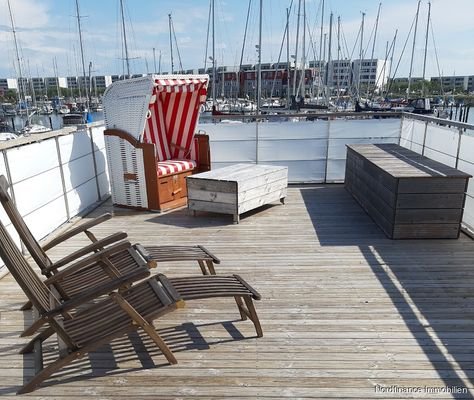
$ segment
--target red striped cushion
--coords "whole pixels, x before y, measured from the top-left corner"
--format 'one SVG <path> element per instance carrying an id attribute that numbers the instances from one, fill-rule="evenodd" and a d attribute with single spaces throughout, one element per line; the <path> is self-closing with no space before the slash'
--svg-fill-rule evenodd
<path id="1" fill-rule="evenodd" d="M 157 163 L 157 168 L 158 176 L 161 176 L 194 169 L 197 165 L 195 161 L 188 160 L 172 159 L 174 160 L 161 161 Z"/>

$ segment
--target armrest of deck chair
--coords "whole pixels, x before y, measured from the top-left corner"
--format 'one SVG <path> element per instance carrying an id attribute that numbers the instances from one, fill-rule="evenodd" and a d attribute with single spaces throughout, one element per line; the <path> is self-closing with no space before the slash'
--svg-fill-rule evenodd
<path id="1" fill-rule="evenodd" d="M 70 238 L 78 234 L 83 232 L 87 234 L 88 229 L 89 229 L 107 220 L 112 218 L 112 216 L 109 212 L 95 218 L 82 223 L 80 225 L 76 226 L 61 234 L 51 240 L 42 246 L 43 250 L 46 251 L 61 243 Z"/>
<path id="2" fill-rule="evenodd" d="M 120 241 L 127 238 L 127 233 L 123 232 L 118 232 L 90 244 L 82 248 L 55 262 L 50 266 L 47 269 L 48 272 L 57 270 L 57 269 L 66 265 L 88 254 L 102 250 L 107 246 Z"/>
<path id="3" fill-rule="evenodd" d="M 90 290 L 85 290 L 72 298 L 67 300 L 44 314 L 45 317 L 52 317 L 61 314 L 63 314 L 85 303 L 95 299 L 103 295 L 109 294 L 115 291 L 119 288 L 147 277 L 150 275 L 149 269 L 145 266 L 135 269 L 130 273 L 109 281 L 101 285 Z"/>
<path id="4" fill-rule="evenodd" d="M 129 241 L 125 240 L 114 244 L 89 256 L 79 260 L 76 262 L 64 268 L 60 271 L 56 273 L 51 277 L 45 280 L 44 283 L 48 285 L 62 279 L 66 276 L 77 272 L 85 268 L 87 268 L 102 261 L 115 254 L 125 250 L 133 248 Z M 51 272 L 49 267 L 46 272 Z"/>

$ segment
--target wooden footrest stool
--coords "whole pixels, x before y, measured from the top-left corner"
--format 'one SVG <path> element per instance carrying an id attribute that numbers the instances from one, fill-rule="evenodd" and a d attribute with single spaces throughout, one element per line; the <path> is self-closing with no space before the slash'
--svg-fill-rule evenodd
<path id="1" fill-rule="evenodd" d="M 168 245 L 158 246 L 143 246 L 138 244 L 134 246 L 142 255 L 151 267 L 156 266 L 156 262 L 177 261 L 197 261 L 204 276 L 205 275 L 216 275 L 214 264 L 220 264 L 221 260 L 204 247 L 199 245 L 191 246 Z"/>

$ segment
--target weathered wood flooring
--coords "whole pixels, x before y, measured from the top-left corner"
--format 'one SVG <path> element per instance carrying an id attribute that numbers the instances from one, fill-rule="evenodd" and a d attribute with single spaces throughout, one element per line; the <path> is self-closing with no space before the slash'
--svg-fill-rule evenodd
<path id="1" fill-rule="evenodd" d="M 233 225 L 231 216 L 200 213 L 195 218 L 180 210 L 167 214 L 140 213 L 114 208 L 115 217 L 94 230 L 99 237 L 120 230 L 127 231 L 131 241 L 147 244 L 202 244 L 223 260 L 217 273 L 239 273 L 262 294 L 263 299 L 256 304 L 265 336 L 256 340 L 253 325 L 248 321 L 240 321 L 234 302 L 229 299 L 189 302 L 186 307 L 162 318 L 155 325 L 174 351 L 179 363 L 171 367 L 145 336 L 133 335 L 118 340 L 60 372 L 27 397 L 35 399 L 191 399 L 408 398 L 474 398 L 474 242 L 463 234 L 459 240 L 392 241 L 388 239 L 340 185 L 289 188 L 286 205 L 276 204 L 243 216 L 239 225 Z M 18 310 L 26 298 L 11 277 L 7 275 L 0 283 L 0 396 L 13 399 L 20 384 L 33 374 L 33 355 L 20 356 L 17 351 L 25 341 L 18 336 L 31 316 Z M 164 263 L 156 269 L 171 276 L 199 274 L 199 266 L 189 262 Z M 85 236 L 50 252 L 55 259 L 87 243 Z M 113 210 L 109 202 L 92 214 Z"/>

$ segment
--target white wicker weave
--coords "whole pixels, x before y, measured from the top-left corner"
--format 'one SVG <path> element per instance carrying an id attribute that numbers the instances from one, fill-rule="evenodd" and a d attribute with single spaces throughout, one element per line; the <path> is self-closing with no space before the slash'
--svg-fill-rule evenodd
<path id="1" fill-rule="evenodd" d="M 143 150 L 134 148 L 129 142 L 121 138 L 113 136 L 106 136 L 105 140 L 108 165 L 109 166 L 112 198 L 114 204 L 126 205 L 133 207 L 148 208 L 148 203 L 146 191 L 145 172 L 143 158 Z M 124 180 L 124 174 L 134 174 L 138 177 L 135 181 L 131 180 Z"/>

